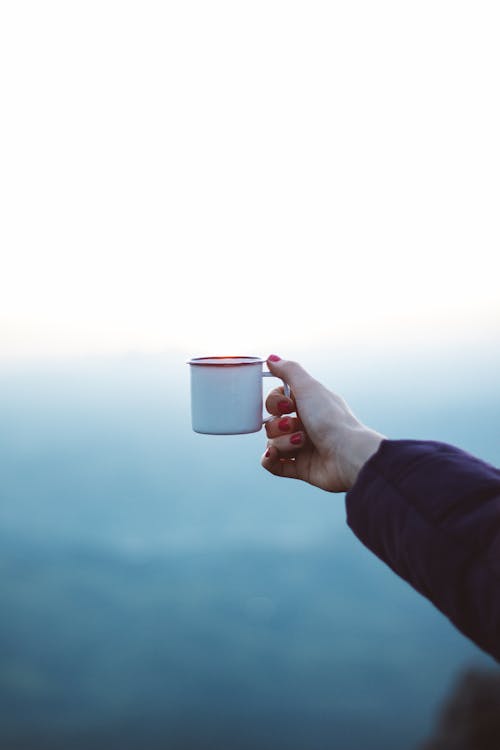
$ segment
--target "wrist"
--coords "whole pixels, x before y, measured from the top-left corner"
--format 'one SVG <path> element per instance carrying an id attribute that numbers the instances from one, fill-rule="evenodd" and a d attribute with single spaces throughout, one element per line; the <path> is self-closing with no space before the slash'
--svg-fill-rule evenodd
<path id="1" fill-rule="evenodd" d="M 342 449 L 342 458 L 343 474 L 346 487 L 349 490 L 353 487 L 362 468 L 367 462 L 378 450 L 382 441 L 386 439 L 385 436 L 361 424 L 357 424 L 356 426 L 350 427 L 345 432 Z"/>

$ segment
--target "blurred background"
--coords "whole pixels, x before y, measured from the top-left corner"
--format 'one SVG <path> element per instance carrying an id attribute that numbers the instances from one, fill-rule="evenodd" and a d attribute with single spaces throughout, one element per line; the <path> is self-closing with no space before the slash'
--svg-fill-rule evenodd
<path id="1" fill-rule="evenodd" d="M 299 360 L 318 378 L 343 395 L 361 420 L 389 436 L 446 440 L 498 465 L 500 450 L 499 145 L 499 10 L 495 2 L 191 2 L 21 2 L 0 7 L 0 197 L 0 745 L 15 749 L 261 748 L 366 750 L 416 748 L 430 735 L 440 704 L 464 667 L 492 668 L 493 662 L 453 629 L 444 617 L 365 549 L 346 527 L 344 497 L 269 476 L 259 467 L 266 436 L 207 437 L 190 431 L 188 358 L 216 354 L 278 355 Z"/>

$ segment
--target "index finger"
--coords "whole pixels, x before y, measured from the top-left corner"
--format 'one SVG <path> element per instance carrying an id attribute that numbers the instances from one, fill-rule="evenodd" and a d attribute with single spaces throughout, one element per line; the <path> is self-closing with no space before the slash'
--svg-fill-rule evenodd
<path id="1" fill-rule="evenodd" d="M 271 390 L 266 398 L 265 405 L 266 410 L 271 414 L 275 416 L 279 416 L 283 414 L 287 414 L 296 410 L 296 406 L 292 392 L 288 398 L 284 394 L 284 387 L 282 386 Z"/>

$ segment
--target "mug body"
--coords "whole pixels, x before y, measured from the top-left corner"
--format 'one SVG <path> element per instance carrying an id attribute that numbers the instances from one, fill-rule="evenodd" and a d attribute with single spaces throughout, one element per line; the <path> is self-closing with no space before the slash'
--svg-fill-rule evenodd
<path id="1" fill-rule="evenodd" d="M 263 360 L 257 357 L 234 356 L 230 357 L 204 357 L 190 360 L 192 428 L 196 432 L 206 434 L 240 434 L 256 432 L 262 428 L 262 368 Z"/>

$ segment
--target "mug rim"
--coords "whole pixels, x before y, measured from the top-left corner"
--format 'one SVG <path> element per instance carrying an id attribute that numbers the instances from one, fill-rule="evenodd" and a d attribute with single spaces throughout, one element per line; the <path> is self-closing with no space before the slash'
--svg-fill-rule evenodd
<path id="1" fill-rule="evenodd" d="M 220 355 L 218 356 L 206 356 L 193 358 L 186 363 L 190 365 L 213 367 L 236 367 L 261 364 L 267 361 L 259 357 L 244 355 Z M 237 360 L 236 359 L 246 360 L 248 361 L 233 362 L 225 362 L 219 360 Z M 218 360 L 216 362 L 212 360 Z"/>

